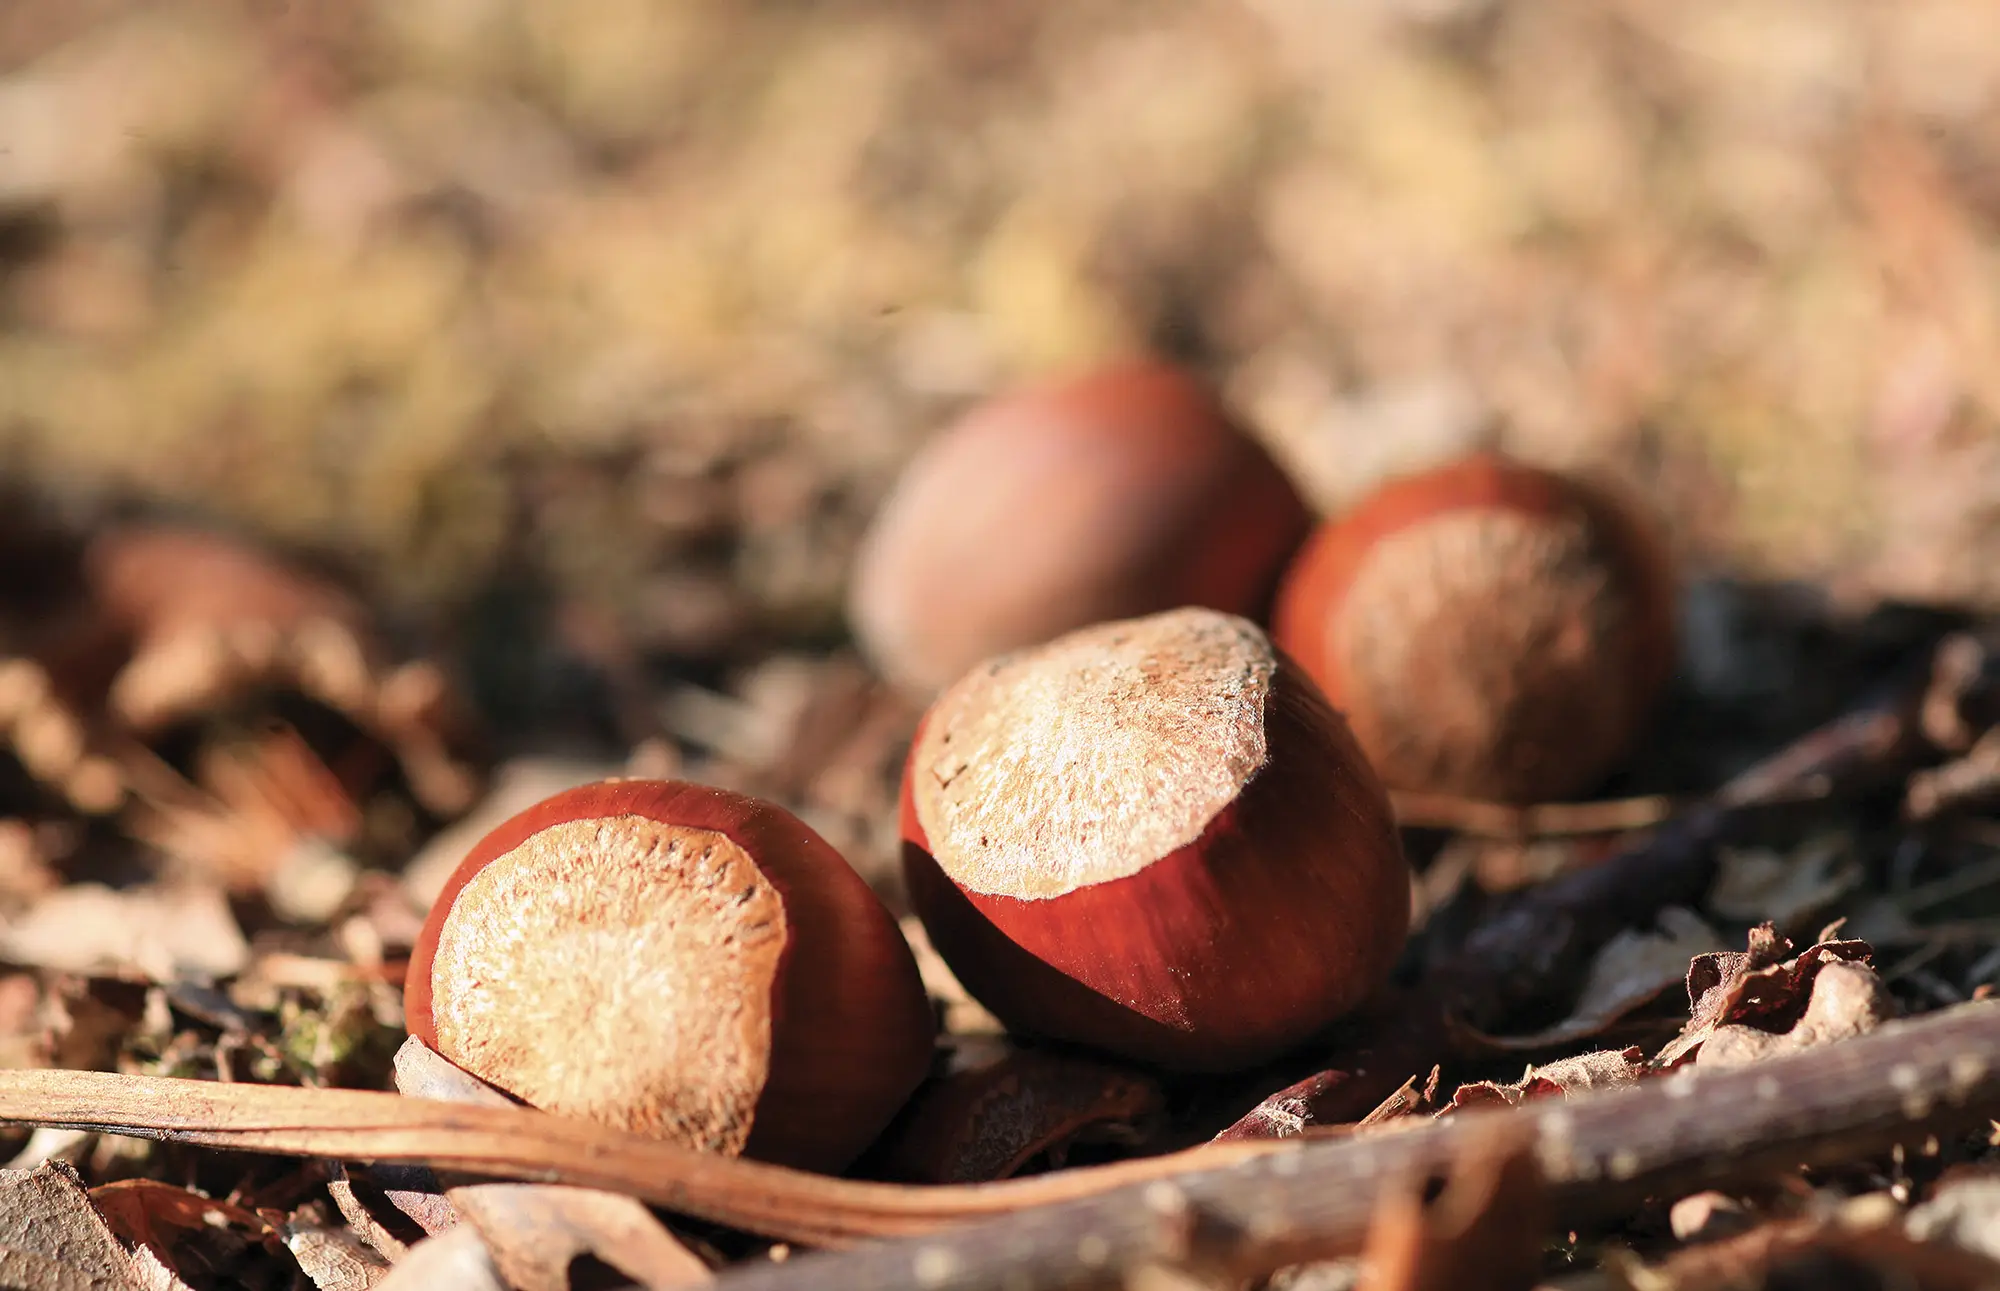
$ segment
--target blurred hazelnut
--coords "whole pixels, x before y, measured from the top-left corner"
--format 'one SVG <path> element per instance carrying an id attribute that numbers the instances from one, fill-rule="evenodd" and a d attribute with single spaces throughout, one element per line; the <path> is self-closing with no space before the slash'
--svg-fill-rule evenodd
<path id="1" fill-rule="evenodd" d="M 1286 574 L 1274 614 L 1274 635 L 1345 713 L 1376 769 L 1391 787 L 1517 802 L 1545 801 L 1587 790 L 1626 756 L 1672 667 L 1674 588 L 1662 546 L 1630 507 L 1579 481 L 1490 455 L 1482 455 L 1389 483 L 1313 535 Z"/>
<path id="2" fill-rule="evenodd" d="M 1191 375 L 1156 361 L 1133 361 L 987 402 L 938 435 L 913 459 L 877 517 L 859 552 L 849 603 L 850 620 L 864 647 L 885 676 L 914 693 L 927 695 L 988 655 L 1040 642 L 1086 624 L 1194 604 L 1257 617 L 1265 608 L 1279 569 L 1310 528 L 1310 511 L 1260 444 L 1237 426 L 1212 393 Z"/>

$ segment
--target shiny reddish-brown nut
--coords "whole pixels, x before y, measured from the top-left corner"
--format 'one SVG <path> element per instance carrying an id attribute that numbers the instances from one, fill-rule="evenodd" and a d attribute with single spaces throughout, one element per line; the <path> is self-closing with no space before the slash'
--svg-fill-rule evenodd
<path id="1" fill-rule="evenodd" d="M 1407 931 L 1410 883 L 1384 791 L 1342 721 L 1307 677 L 1249 621 L 1203 609 L 1186 609 L 1078 630 L 1044 646 L 983 663 L 943 693 L 926 716 L 907 766 L 902 801 L 903 860 L 913 903 L 937 949 L 966 987 L 1009 1026 L 1184 1070 L 1231 1070 L 1279 1053 L 1348 1011 L 1383 983 Z"/>
<path id="2" fill-rule="evenodd" d="M 635 780 L 602 782 L 559 793 L 497 827 L 470 852 L 441 892 L 412 954 L 405 1004 L 410 1032 L 469 1071 L 536 1106 L 703 1149 L 821 1170 L 840 1169 L 869 1144 L 926 1074 L 935 1026 L 909 950 L 884 906 L 832 847 L 787 811 L 753 798 L 689 783 Z"/>
<path id="3" fill-rule="evenodd" d="M 1258 617 L 1266 607 L 1280 569 L 1311 528 L 1311 512 L 1263 448 L 1236 425 L 1206 386 L 1179 369 L 1153 361 L 1134 361 L 985 403 L 930 441 L 911 462 L 877 517 L 857 556 L 848 617 L 861 643 L 884 674 L 913 693 L 932 693 L 984 657 L 1043 641 L 1086 624 L 1195 604 Z"/>
<path id="4" fill-rule="evenodd" d="M 1589 789 L 1628 752 L 1672 667 L 1674 589 L 1662 545 L 1629 506 L 1575 480 L 1491 455 L 1482 455 L 1387 484 L 1312 537 L 1285 575 L 1274 614 L 1274 638 L 1308 671 L 1347 718 L 1383 780 L 1396 788 L 1519 802 L 1546 801 Z"/>

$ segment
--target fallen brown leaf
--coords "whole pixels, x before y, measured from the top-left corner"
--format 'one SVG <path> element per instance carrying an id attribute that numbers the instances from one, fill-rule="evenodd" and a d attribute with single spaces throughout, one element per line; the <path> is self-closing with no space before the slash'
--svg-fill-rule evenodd
<path id="1" fill-rule="evenodd" d="M 37 1291 L 187 1291 L 186 1285 L 146 1250 L 127 1252 L 94 1205 L 75 1170 L 64 1163 L 53 1162 L 29 1171 L 0 1170 L 0 1282 Z"/>
<path id="2" fill-rule="evenodd" d="M 1617 1051 L 1599 1051 L 1562 1059 L 1546 1065 L 1528 1067 L 1521 1080 L 1505 1086 L 1488 1080 L 1459 1086 L 1446 1111 L 1455 1112 L 1474 1107 L 1495 1105 L 1512 1106 L 1534 1099 L 1557 1096 L 1572 1097 L 1586 1093 L 1629 1085 L 1641 1079 L 1647 1071 L 1642 1049 L 1635 1047 Z"/>
<path id="3" fill-rule="evenodd" d="M 1748 1025 L 1732 1024 L 1715 1027 L 1700 1048 L 1695 1062 L 1702 1067 L 1742 1066 L 1782 1054 L 1865 1034 L 1896 1015 L 1896 1005 L 1877 975 L 1861 963 L 1831 962 L 1821 965 L 1813 978 L 1806 1010 L 1789 1029 L 1776 1033 Z"/>
<path id="4" fill-rule="evenodd" d="M 1857 941 L 1820 942 L 1787 960 L 1790 945 L 1767 923 L 1751 930 L 1747 952 L 1722 952 L 1698 956 L 1688 967 L 1687 986 L 1692 1013 L 1682 1032 L 1653 1059 L 1656 1066 L 1669 1067 L 1693 1055 L 1717 1027 L 1745 1023 L 1763 1030 L 1787 1029 L 1807 1008 L 1813 979 L 1822 964 L 1838 962 L 1864 963 L 1873 955 L 1868 943 Z"/>
<path id="5" fill-rule="evenodd" d="M 319 1291 L 369 1291 L 387 1276 L 391 1264 L 355 1233 L 339 1225 L 326 1223 L 308 1210 L 295 1215 L 280 1227 L 282 1239 L 301 1269 Z"/>

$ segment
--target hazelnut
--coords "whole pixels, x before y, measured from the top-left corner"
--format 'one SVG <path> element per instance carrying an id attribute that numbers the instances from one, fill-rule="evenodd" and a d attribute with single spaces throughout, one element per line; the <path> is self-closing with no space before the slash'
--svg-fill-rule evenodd
<path id="1" fill-rule="evenodd" d="M 466 856 L 436 901 L 411 956 L 406 1004 L 410 1032 L 470 1072 L 536 1106 L 707 1150 L 822 1170 L 840 1169 L 870 1143 L 927 1073 L 935 1028 L 913 958 L 889 914 L 857 874 L 817 833 L 777 806 L 722 790 L 678 782 L 630 780 L 587 785 L 557 794 L 496 827 Z"/>
<path id="2" fill-rule="evenodd" d="M 1008 1026 L 1175 1068 L 1225 1071 L 1283 1052 L 1358 1004 L 1384 981 L 1408 928 L 1410 884 L 1385 793 L 1341 719 L 1306 676 L 1246 619 L 1194 608 L 1082 629 L 1041 647 L 981 664 L 943 693 L 926 715 L 908 763 L 902 798 L 903 857 L 913 903 L 939 952 L 964 984 Z"/>
<path id="3" fill-rule="evenodd" d="M 1569 796 L 1592 787 L 1626 754 L 1673 666 L 1673 585 L 1661 544 L 1628 506 L 1579 481 L 1487 454 L 1387 484 L 1314 534 L 1284 576 L 1272 633 L 1345 714 L 1378 772 L 1391 787 L 1513 802 L 1537 802 Z"/>
<path id="4" fill-rule="evenodd" d="M 1090 623 L 1195 604 L 1254 616 L 1263 613 L 1283 563 L 1310 530 L 1311 513 L 1263 447 L 1237 426 L 1206 386 L 1173 366 L 1136 360 L 987 402 L 930 441 L 906 468 L 858 552 L 848 611 L 858 638 L 884 675 L 914 693 L 930 694 L 984 657 L 1041 641 Z"/>

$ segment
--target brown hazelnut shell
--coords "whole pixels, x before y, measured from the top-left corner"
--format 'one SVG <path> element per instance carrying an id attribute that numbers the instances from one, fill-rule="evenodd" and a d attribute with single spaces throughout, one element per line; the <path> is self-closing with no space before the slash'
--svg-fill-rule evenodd
<path id="1" fill-rule="evenodd" d="M 1134 359 L 983 403 L 932 439 L 908 465 L 858 551 L 848 613 L 861 644 L 884 674 L 912 693 L 929 694 L 992 654 L 1046 641 L 1076 627 L 1193 604 L 1261 618 L 1285 562 L 1311 529 L 1312 512 L 1257 439 L 1241 430 L 1206 385 L 1171 364 Z"/>
<path id="2" fill-rule="evenodd" d="M 1281 655 L 1264 711 L 1269 752 L 1265 763 L 1193 841 L 1159 857 L 1136 873 L 1034 900 L 973 891 L 952 880 L 935 858 L 911 788 L 925 744 L 920 732 L 905 775 L 899 813 L 909 896 L 936 948 L 965 987 L 1013 1031 L 1069 1041 L 1167 1068 L 1192 1071 L 1232 1071 L 1278 1055 L 1352 1010 L 1384 983 L 1406 936 L 1410 911 L 1409 877 L 1387 797 L 1345 723 L 1297 666 Z"/>
<path id="3" fill-rule="evenodd" d="M 471 850 L 441 891 L 411 957 L 405 996 L 409 1032 L 437 1048 L 433 1016 L 434 964 L 443 925 L 467 886 L 483 869 L 550 827 L 570 822 L 630 816 L 722 835 L 750 857 L 782 901 L 787 935 L 767 1002 L 771 1030 L 768 1068 L 743 1153 L 758 1159 L 830 1172 L 846 1165 L 874 1139 L 928 1072 L 936 1026 L 909 948 L 878 898 L 830 844 L 789 812 L 761 800 L 715 788 L 676 781 L 616 780 L 569 789 L 525 810 L 496 828 Z"/>
<path id="4" fill-rule="evenodd" d="M 1349 720 L 1384 782 L 1396 788 L 1516 802 L 1548 801 L 1588 790 L 1625 756 L 1673 669 L 1675 581 L 1664 543 L 1633 504 L 1600 486 L 1490 454 L 1478 454 L 1431 471 L 1391 481 L 1313 533 L 1287 570 L 1274 607 L 1272 636 L 1302 665 Z M 1420 533 L 1444 518 L 1480 512 L 1564 525 L 1580 523 L 1590 562 L 1617 603 L 1611 627 L 1558 623 L 1538 591 L 1564 575 L 1552 572 L 1544 585 L 1494 559 L 1494 591 L 1462 586 L 1448 604 L 1434 604 L 1428 617 L 1370 621 L 1379 643 L 1396 668 L 1368 679 L 1357 674 L 1341 644 L 1346 616 L 1382 609 L 1380 602 L 1357 606 L 1357 584 L 1391 539 Z M 1505 643 L 1539 631 L 1538 642 L 1560 636 L 1589 636 L 1589 666 L 1567 666 L 1541 649 L 1508 650 Z M 1477 676 L 1483 684 L 1461 709 L 1445 696 L 1466 693 L 1452 683 Z M 1478 551 L 1433 558 L 1488 572 Z"/>

